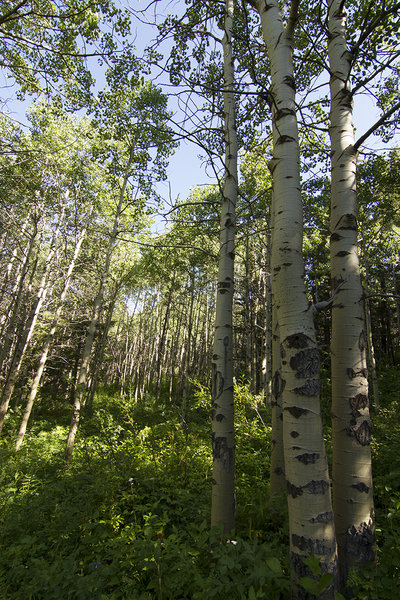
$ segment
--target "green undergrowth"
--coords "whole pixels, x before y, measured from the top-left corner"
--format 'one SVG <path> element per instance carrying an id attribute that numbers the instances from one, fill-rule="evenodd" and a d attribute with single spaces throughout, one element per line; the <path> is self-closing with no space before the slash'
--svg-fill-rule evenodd
<path id="1" fill-rule="evenodd" d="M 256 599 L 289 600 L 287 519 L 282 515 L 283 499 L 275 507 L 268 502 L 270 439 L 270 415 L 261 398 L 251 394 L 246 384 L 236 383 L 236 435 L 237 531 L 227 542 L 218 532 L 209 532 L 211 480 L 210 401 L 208 389 L 196 385 L 183 420 L 180 406 L 150 397 L 136 404 L 112 389 L 103 389 L 97 394 L 93 408 L 82 420 L 71 465 L 66 469 L 64 455 L 70 407 L 53 401 L 54 413 L 43 402 L 39 404 L 27 438 L 20 452 L 15 455 L 13 442 L 20 415 L 17 411 L 11 414 L 0 442 L 0 600 L 153 600 L 206 599 L 249 600 Z M 379 567 L 367 569 L 362 575 L 352 575 L 355 600 L 391 600 L 397 596 L 400 559 L 400 396 L 397 375 L 394 370 L 382 378 L 382 406 L 373 410 L 373 451 Z"/>
<path id="2" fill-rule="evenodd" d="M 179 407 L 150 397 L 137 405 L 104 389 L 97 395 L 92 413 L 83 417 L 71 465 L 65 468 L 64 450 L 68 427 L 60 424 L 60 410 L 53 420 L 47 409 L 38 410 L 26 441 L 19 453 L 15 454 L 12 443 L 19 415 L 14 413 L 8 421 L 5 436 L 0 445 L 1 472 L 0 491 L 0 599 L 20 600 L 115 599 L 138 600 L 194 598 L 199 600 L 218 599 L 289 598 L 285 525 L 278 512 L 267 506 L 270 432 L 267 412 L 260 398 L 253 397 L 245 385 L 237 385 L 237 487 L 238 523 L 236 535 L 226 543 L 219 532 L 209 532 L 211 476 L 211 453 L 208 391 L 198 386 L 190 402 L 184 423 Z"/>

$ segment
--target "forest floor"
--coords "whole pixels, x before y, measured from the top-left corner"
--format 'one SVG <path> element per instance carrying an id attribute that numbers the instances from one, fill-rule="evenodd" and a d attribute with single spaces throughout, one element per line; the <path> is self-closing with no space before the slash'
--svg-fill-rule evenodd
<path id="1" fill-rule="evenodd" d="M 185 424 L 182 424 L 181 407 L 149 398 L 137 404 L 112 389 L 101 389 L 96 396 L 92 413 L 83 417 L 71 465 L 66 467 L 64 453 L 71 407 L 46 397 L 38 403 L 30 431 L 21 450 L 14 453 L 15 436 L 22 408 L 13 409 L 0 444 L 0 600 L 152 600 L 209 599 L 250 600 L 257 599 L 284 600 L 289 599 L 287 518 L 283 511 L 284 499 L 272 506 L 268 501 L 270 442 L 269 410 L 260 397 L 253 396 L 245 384 L 236 384 L 236 441 L 237 529 L 232 540 L 222 542 L 218 532 L 209 532 L 211 473 L 211 450 L 208 391 L 198 385 L 191 400 Z M 397 597 L 400 574 L 400 389 L 397 369 L 391 368 L 381 376 L 382 407 L 372 409 L 373 431 L 372 444 L 379 567 L 353 577 L 353 587 L 356 600 L 392 600 Z M 325 401 L 324 415 L 328 455 L 330 451 L 329 409 Z"/>

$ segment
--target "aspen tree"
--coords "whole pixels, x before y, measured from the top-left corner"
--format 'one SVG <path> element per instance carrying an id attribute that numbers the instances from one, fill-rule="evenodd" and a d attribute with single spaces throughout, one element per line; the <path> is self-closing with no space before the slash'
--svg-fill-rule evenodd
<path id="1" fill-rule="evenodd" d="M 56 246 L 62 223 L 64 219 L 65 205 L 63 202 L 57 224 L 53 234 L 48 253 L 46 257 L 45 263 L 41 278 L 39 282 L 35 300 L 32 307 L 27 321 L 24 326 L 20 336 L 17 342 L 1 398 L 0 413 L 0 433 L 1 433 L 11 397 L 12 396 L 25 354 L 31 339 L 43 304 L 45 300 L 50 286 L 49 281 L 50 270 L 56 251 Z"/>
<path id="2" fill-rule="evenodd" d="M 134 147 L 132 146 L 130 152 L 124 175 L 114 218 L 113 227 L 110 237 L 106 253 L 105 262 L 100 281 L 97 294 L 94 301 L 93 309 L 90 324 L 86 335 L 80 363 L 78 378 L 75 386 L 73 411 L 71 419 L 69 432 L 66 445 L 66 457 L 68 464 L 72 457 L 73 450 L 81 414 L 81 409 L 88 383 L 89 363 L 93 347 L 95 336 L 103 305 L 103 299 L 106 285 L 110 270 L 112 257 L 119 232 L 121 215 L 123 208 L 125 197 L 125 192 L 127 187 L 133 161 Z"/>
<path id="3" fill-rule="evenodd" d="M 23 441 L 28 423 L 40 384 L 47 360 L 48 354 L 52 344 L 58 323 L 64 304 L 65 299 L 72 279 L 72 275 L 86 232 L 87 227 L 84 227 L 77 241 L 72 259 L 69 265 L 64 284 L 64 286 L 59 299 L 59 303 L 53 316 L 49 332 L 48 332 L 39 363 L 30 391 L 26 406 L 18 433 L 16 445 L 16 452 L 20 449 Z"/>
<path id="4" fill-rule="evenodd" d="M 211 521 L 212 526 L 222 525 L 225 532 L 231 531 L 235 525 L 235 459 L 233 373 L 232 311 L 234 280 L 234 253 L 236 208 L 238 189 L 237 158 L 237 144 L 234 88 L 234 70 L 232 46 L 232 36 L 234 12 L 234 0 L 226 0 L 225 11 L 223 46 L 224 58 L 224 86 L 223 90 L 225 147 L 225 178 L 220 216 L 220 248 L 216 305 L 215 328 L 212 363 L 212 431 L 213 467 Z"/>
<path id="5" fill-rule="evenodd" d="M 303 218 L 300 184 L 299 149 L 292 53 L 293 33 L 297 18 L 298 2 L 292 2 L 290 17 L 285 29 L 277 0 L 257 0 L 251 3 L 260 14 L 262 29 L 271 68 L 271 98 L 273 129 L 273 155 L 270 165 L 273 182 L 274 205 L 272 251 L 272 289 L 278 317 L 282 363 L 282 392 L 284 455 L 288 497 L 292 582 L 292 598 L 304 598 L 305 592 L 298 581 L 305 572 L 303 559 L 310 554 L 317 556 L 324 572 L 332 574 L 333 580 L 320 597 L 332 598 L 336 573 L 336 546 L 330 492 L 330 483 L 324 446 L 319 400 L 320 386 L 320 364 L 311 306 L 305 290 L 302 248 Z"/>
<path id="6" fill-rule="evenodd" d="M 370 427 L 366 354 L 366 338 L 363 308 L 363 294 L 359 266 L 357 233 L 356 170 L 357 154 L 354 147 L 353 112 L 353 103 L 349 80 L 353 55 L 347 49 L 345 3 L 341 0 L 331 0 L 329 5 L 328 24 L 329 33 L 328 50 L 331 74 L 330 83 L 331 104 L 330 123 L 332 174 L 331 219 L 331 280 L 334 289 L 341 284 L 333 304 L 331 352 L 332 378 L 333 470 L 333 490 L 335 521 L 338 548 L 340 587 L 345 590 L 349 568 L 358 567 L 375 560 L 375 535 L 373 517 L 374 512 L 370 444 Z"/>

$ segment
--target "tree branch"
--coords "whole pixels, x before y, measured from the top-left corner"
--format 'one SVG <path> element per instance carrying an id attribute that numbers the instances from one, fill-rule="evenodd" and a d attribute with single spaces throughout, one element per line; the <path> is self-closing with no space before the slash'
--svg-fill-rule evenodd
<path id="1" fill-rule="evenodd" d="M 291 4 L 290 13 L 285 32 L 286 32 L 286 36 L 288 40 L 292 41 L 294 33 L 295 28 L 298 20 L 298 12 L 300 0 L 292 0 Z"/>
<path id="2" fill-rule="evenodd" d="M 383 114 L 380 119 L 373 124 L 353 145 L 354 152 L 357 152 L 359 148 L 369 136 L 375 132 L 382 124 L 384 124 L 386 120 L 398 110 L 400 109 L 400 100 L 390 109 Z"/>

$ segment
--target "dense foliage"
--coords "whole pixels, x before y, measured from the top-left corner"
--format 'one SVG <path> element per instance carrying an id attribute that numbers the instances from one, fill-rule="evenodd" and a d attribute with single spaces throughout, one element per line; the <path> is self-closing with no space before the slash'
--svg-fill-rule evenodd
<path id="1" fill-rule="evenodd" d="M 399 359 L 400 355 L 400 155 L 395 143 L 399 122 L 398 3 L 291 1 L 208 2 L 185 0 L 163 14 L 164 2 L 114 4 L 111 0 L 0 0 L 0 60 L 12 94 L 33 101 L 25 116 L 7 112 L 7 88 L 3 89 L 0 123 L 0 600 L 174 599 L 388 600 L 396 597 L 400 562 Z M 212 177 L 208 186 L 194 186 L 185 198 L 164 197 L 169 160 L 182 140 L 195 142 Z M 378 112 L 357 139 L 353 135 L 353 102 L 366 94 Z M 133 48 L 133 28 L 153 36 L 141 55 Z M 373 152 L 365 145 L 374 133 L 385 147 Z"/>

